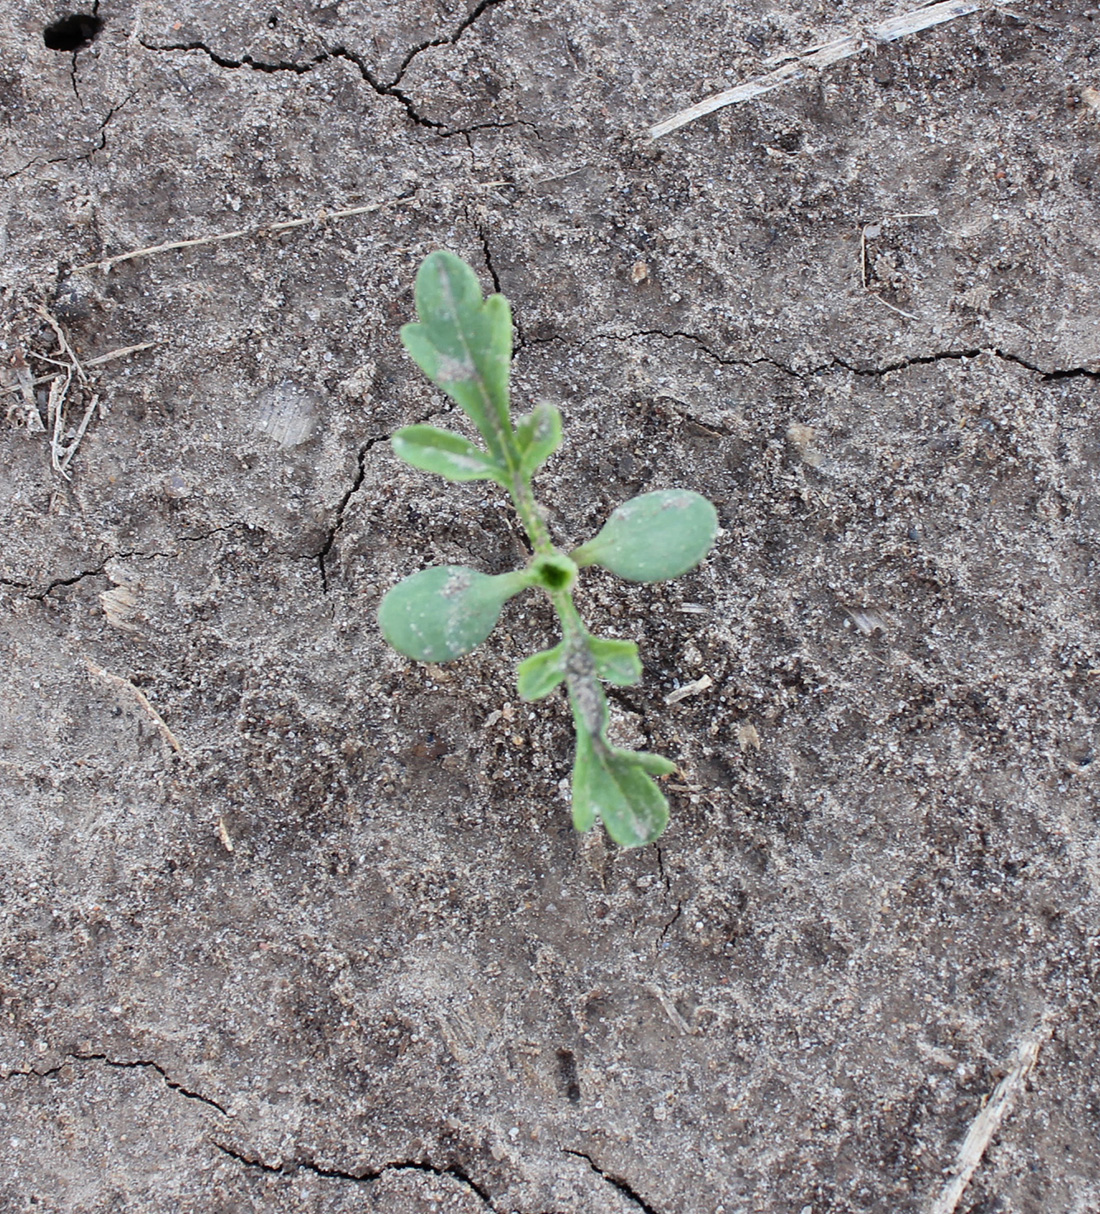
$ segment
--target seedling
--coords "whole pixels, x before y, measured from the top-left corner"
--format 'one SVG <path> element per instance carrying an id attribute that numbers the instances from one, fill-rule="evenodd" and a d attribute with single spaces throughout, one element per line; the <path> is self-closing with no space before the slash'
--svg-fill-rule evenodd
<path id="1" fill-rule="evenodd" d="M 420 322 L 402 327 L 402 343 L 423 372 L 467 413 L 485 444 L 481 447 L 456 433 L 421 424 L 402 428 L 392 438 L 393 451 L 412 466 L 458 481 L 493 480 L 509 493 L 529 538 L 534 555 L 525 569 L 491 576 L 463 566 L 432 566 L 405 579 L 383 596 L 378 619 L 385 639 L 400 653 L 423 662 L 442 663 L 468 654 L 491 633 L 507 600 L 533 586 L 547 593 L 561 623 L 562 641 L 518 664 L 518 694 L 528 702 L 543 698 L 565 683 L 577 734 L 572 784 L 573 823 L 578 831 L 589 830 L 599 818 L 616 844 L 632 848 L 658 839 L 668 822 L 668 803 L 653 778 L 671 774 L 676 766 L 663 756 L 617 748 L 607 740 L 608 708 L 601 682 L 622 686 L 636 683 L 642 675 L 637 646 L 632 641 L 592 636 L 586 628 L 571 597 L 579 569 L 597 564 L 630 581 L 651 582 L 674 578 L 695 567 L 708 553 L 718 529 L 715 508 L 699 494 L 678 488 L 645 493 L 619 505 L 596 536 L 567 555 L 554 546 L 532 489 L 532 476 L 562 442 L 562 419 L 556 406 L 542 403 L 513 426 L 508 401 L 513 326 L 509 304 L 501 293 L 483 300 L 475 272 L 451 252 L 432 253 L 419 268 L 414 292 Z"/>

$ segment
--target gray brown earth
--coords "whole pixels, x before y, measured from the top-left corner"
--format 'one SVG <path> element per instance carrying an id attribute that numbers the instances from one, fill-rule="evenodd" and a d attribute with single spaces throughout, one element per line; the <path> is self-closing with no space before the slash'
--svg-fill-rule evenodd
<path id="1" fill-rule="evenodd" d="M 974 1214 L 1100 1212 L 1097 774 L 1100 498 L 1100 12 L 1086 0 L 993 7 L 885 45 L 652 143 L 646 128 L 704 95 L 768 71 L 769 62 L 903 11 L 880 0 L 644 3 L 640 0 L 341 0 L 100 0 L 79 50 L 50 49 L 43 32 L 76 9 L 12 0 L 0 12 L 2 335 L 0 822 L 0 1209 L 12 1211 L 712 1214 L 931 1211 L 950 1184 L 965 1137 L 1002 1079 L 1011 1099 L 954 1208 Z M 555 640 L 552 613 L 534 596 L 515 601 L 482 649 L 442 669 L 410 664 L 383 646 L 373 616 L 384 589 L 428 562 L 457 562 L 498 573 L 527 559 L 519 526 L 497 490 L 447 484 L 397 464 L 386 439 L 402 423 L 457 419 L 399 348 L 417 264 L 439 246 L 464 255 L 516 310 L 516 404 L 559 403 L 566 442 L 535 485 L 563 548 L 588 538 L 617 503 L 647 489 L 685 485 L 717 503 L 723 533 L 703 568 L 649 588 L 586 571 L 578 602 L 595 631 L 639 641 L 647 675 L 614 697 L 616 731 L 676 760 L 672 825 L 658 844 L 632 853 L 570 830 L 571 723 L 563 700 L 524 706 L 513 691 L 516 661 Z M 70 364 L 51 319 L 79 361 L 154 343 L 62 379 L 26 386 Z M 129 251 L 191 239 L 204 242 L 102 264 Z"/>

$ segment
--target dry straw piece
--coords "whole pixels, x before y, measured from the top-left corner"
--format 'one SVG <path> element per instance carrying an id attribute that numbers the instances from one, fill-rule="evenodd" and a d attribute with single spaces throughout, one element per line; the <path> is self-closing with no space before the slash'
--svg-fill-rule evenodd
<path id="1" fill-rule="evenodd" d="M 411 192 L 381 201 L 348 208 L 322 208 L 313 214 L 285 220 L 267 222 L 200 237 L 177 240 L 130 250 L 96 261 L 74 266 L 74 272 L 100 269 L 108 271 L 118 264 L 141 257 L 172 251 L 205 246 L 245 238 L 265 239 L 308 226 L 323 227 L 334 222 L 353 217 L 377 213 L 402 203 L 410 202 L 418 196 L 420 187 L 416 186 Z M 481 191 L 514 184 L 506 179 L 477 182 L 473 188 Z"/>
<path id="2" fill-rule="evenodd" d="M 151 720 L 162 739 L 177 755 L 183 757 L 184 753 L 181 744 L 160 714 L 142 691 L 129 680 L 105 670 L 89 658 L 85 657 L 85 664 L 89 672 L 107 684 L 135 699 Z"/>
<path id="3" fill-rule="evenodd" d="M 1028 1076 L 1037 1063 L 1040 1051 L 1054 1031 L 1053 1017 L 1047 1014 L 1041 1018 L 1037 1027 L 1019 1042 L 1012 1065 L 985 1102 L 970 1127 L 961 1147 L 950 1178 L 940 1195 L 929 1208 L 929 1214 L 954 1214 L 969 1183 L 980 1164 L 987 1148 L 1018 1097 L 1024 1090 Z"/>
<path id="4" fill-rule="evenodd" d="M 29 433 L 48 431 L 52 468 L 66 479 L 71 479 L 70 465 L 98 407 L 101 416 L 105 416 L 100 395 L 92 391 L 85 368 L 149 348 L 156 343 L 151 342 L 112 351 L 85 362 L 79 359 L 59 322 L 45 307 L 39 306 L 34 310 L 53 330 L 58 344 L 57 357 L 30 352 L 32 357 L 56 366 L 60 370 L 33 379 L 21 350 L 11 359 L 17 383 L 0 385 L 0 391 L 19 393 L 23 398 L 23 405 L 8 408 L 8 417 L 18 414 Z M 91 394 L 79 423 L 73 428 L 66 425 L 65 406 L 74 378 Z M 42 423 L 33 389 L 47 382 L 49 386 L 46 423 Z"/>
<path id="5" fill-rule="evenodd" d="M 118 348 L 92 358 L 83 360 L 82 366 L 86 369 L 125 357 L 154 347 L 158 344 L 155 340 L 124 347 Z M 21 375 L 17 384 L 13 385 L 0 384 L 0 392 L 25 393 L 25 389 L 51 383 L 64 375 L 64 370 L 33 378 L 27 377 L 25 383 Z M 39 355 L 33 355 L 47 361 L 51 361 L 68 368 L 69 364 L 61 364 L 58 360 Z M 36 405 L 32 395 L 30 403 Z M 22 371 L 22 366 L 16 369 Z"/>
<path id="6" fill-rule="evenodd" d="M 356 207 L 330 211 L 322 210 L 311 216 L 253 226 L 196 238 L 173 241 L 132 250 L 97 261 L 75 267 L 76 271 L 100 269 L 107 270 L 120 263 L 141 257 L 169 251 L 198 247 L 246 237 L 269 237 L 306 226 L 320 225 L 350 217 L 378 212 L 406 199 L 389 200 Z"/>
<path id="7" fill-rule="evenodd" d="M 715 94 L 655 125 L 648 132 L 650 139 L 658 139 L 687 124 L 727 106 L 756 98 L 789 82 L 803 79 L 812 72 L 856 55 L 878 43 L 887 43 L 989 7 L 981 0 L 941 0 L 887 20 L 814 48 L 770 72 L 730 89 Z"/>

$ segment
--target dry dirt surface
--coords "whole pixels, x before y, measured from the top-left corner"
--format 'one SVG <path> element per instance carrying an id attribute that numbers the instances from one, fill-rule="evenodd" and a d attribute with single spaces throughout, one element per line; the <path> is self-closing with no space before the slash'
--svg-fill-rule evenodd
<path id="1" fill-rule="evenodd" d="M 905 7 L 831 0 L 480 0 L 100 0 L 96 9 L 11 0 L 0 9 L 0 449 L 0 1210 L 162 1214 L 827 1214 L 1094 1214 L 1100 1210 L 1097 777 L 1100 497 L 1100 16 L 1089 0 L 992 4 L 888 44 L 866 32 Z M 458 419 L 400 349 L 417 264 L 440 246 L 462 255 L 516 310 L 516 404 L 559 403 L 566 442 L 535 483 L 560 546 L 579 543 L 631 494 L 682 485 L 716 502 L 723 531 L 701 569 L 648 588 L 586 570 L 578 602 L 595 631 L 638 640 L 647 674 L 614 697 L 614 730 L 674 759 L 671 827 L 657 845 L 629 853 L 569 827 L 571 721 L 563 698 L 525 706 L 515 695 L 515 663 L 555 640 L 552 613 L 533 595 L 512 602 L 491 641 L 443 668 L 412 665 L 384 646 L 373 616 L 397 579 L 433 561 L 503 572 L 527 559 L 521 531 L 498 490 L 448 484 L 397 463 L 386 438 L 401 424 Z M 854 31 L 856 54 L 654 141 L 646 130 L 688 104 Z"/>

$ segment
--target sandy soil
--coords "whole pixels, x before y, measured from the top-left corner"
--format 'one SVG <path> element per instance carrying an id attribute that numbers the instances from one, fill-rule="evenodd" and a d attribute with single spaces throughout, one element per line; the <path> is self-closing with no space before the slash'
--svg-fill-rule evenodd
<path id="1" fill-rule="evenodd" d="M 652 142 L 645 130 L 685 105 L 899 11 L 880 0 L 654 4 L 635 0 L 337 0 L 100 0 L 78 49 L 51 49 L 64 6 L 15 0 L 0 11 L 0 343 L 6 424 L 0 424 L 0 1205 L 6 1211 L 616 1214 L 824 1214 L 828 1211 L 1048 1214 L 1100 1212 L 1097 965 L 1098 479 L 1100 472 L 1100 12 L 1080 3 L 1021 0 L 882 45 Z M 490 644 L 442 669 L 410 665 L 383 645 L 373 615 L 385 588 L 430 561 L 502 571 L 525 559 L 519 527 L 496 490 L 450 485 L 397 464 L 386 439 L 401 424 L 453 416 L 399 348 L 417 264 L 438 246 L 463 254 L 516 309 L 516 402 L 560 404 L 567 437 L 537 486 L 560 544 L 578 543 L 632 493 L 683 484 L 717 503 L 723 534 L 705 566 L 674 583 L 644 588 L 586 572 L 579 602 L 594 628 L 639 641 L 647 677 L 615 695 L 615 729 L 677 760 L 671 827 L 658 845 L 629 854 L 568 825 L 571 724 L 563 700 L 523 706 L 514 693 L 514 664 L 554 640 L 552 614 L 532 596 L 512 603 Z M 704 674 L 711 686 L 665 703 Z"/>

